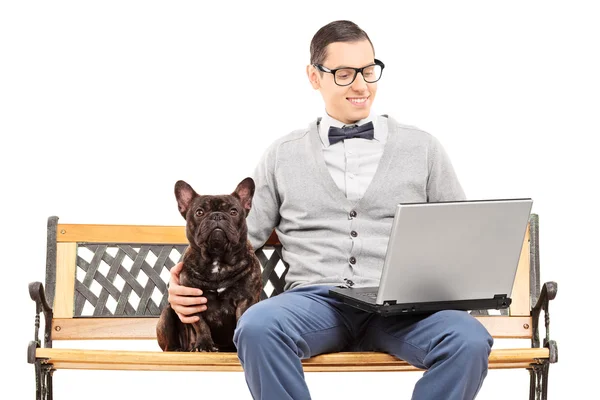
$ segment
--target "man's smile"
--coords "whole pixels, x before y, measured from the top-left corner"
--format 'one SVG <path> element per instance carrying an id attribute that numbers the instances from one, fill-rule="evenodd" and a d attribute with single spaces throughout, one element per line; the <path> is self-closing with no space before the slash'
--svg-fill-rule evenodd
<path id="1" fill-rule="evenodd" d="M 352 104 L 357 106 L 361 106 L 365 105 L 369 97 L 347 97 L 346 99 Z"/>

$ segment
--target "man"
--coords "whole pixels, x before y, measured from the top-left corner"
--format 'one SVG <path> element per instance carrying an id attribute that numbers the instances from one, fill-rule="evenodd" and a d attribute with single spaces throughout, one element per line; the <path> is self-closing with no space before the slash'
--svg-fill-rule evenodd
<path id="1" fill-rule="evenodd" d="M 487 373 L 488 359 L 493 341 L 486 329 L 467 312 L 445 311 L 423 316 L 382 317 L 347 307 L 327 295 L 332 285 L 374 286 L 378 284 L 395 207 L 400 202 L 433 202 L 465 199 L 464 194 L 448 157 L 440 143 L 432 136 L 415 128 L 402 125 L 390 117 L 372 115 L 370 111 L 385 64 L 375 59 L 373 45 L 365 32 L 350 21 L 335 21 L 321 28 L 314 36 L 311 45 L 311 60 L 307 73 L 311 86 L 322 94 L 326 113 L 317 121 L 278 140 L 267 149 L 255 172 L 256 190 L 248 220 L 250 240 L 255 248 L 261 247 L 275 228 L 283 247 L 283 257 L 289 265 L 285 292 L 251 307 L 238 322 L 234 339 L 250 391 L 255 399 L 310 399 L 300 360 L 323 353 L 346 350 L 387 352 L 427 371 L 415 386 L 413 399 L 474 399 Z M 172 272 L 169 301 L 184 322 L 191 322 L 197 318 L 189 315 L 207 308 L 200 291 L 178 286 L 179 264 Z"/>

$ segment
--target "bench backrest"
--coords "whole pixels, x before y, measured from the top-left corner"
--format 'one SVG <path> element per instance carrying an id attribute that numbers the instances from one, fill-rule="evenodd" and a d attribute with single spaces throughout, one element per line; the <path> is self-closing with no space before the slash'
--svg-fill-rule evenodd
<path id="1" fill-rule="evenodd" d="M 169 279 L 169 271 L 181 258 L 187 244 L 184 226 L 95 225 L 89 224 L 59 224 L 56 216 L 48 219 L 48 244 L 45 288 L 47 300 L 53 307 L 52 340 L 96 339 L 155 339 L 156 319 L 167 302 L 167 283 Z M 501 315 L 487 316 L 485 312 L 473 311 L 495 338 L 532 338 L 530 311 L 539 293 L 538 216 L 532 213 L 520 257 L 510 308 Z M 282 293 L 288 267 L 281 257 L 281 245 L 274 233 L 263 247 L 256 251 L 263 269 L 262 279 L 263 283 L 262 299 Z"/>

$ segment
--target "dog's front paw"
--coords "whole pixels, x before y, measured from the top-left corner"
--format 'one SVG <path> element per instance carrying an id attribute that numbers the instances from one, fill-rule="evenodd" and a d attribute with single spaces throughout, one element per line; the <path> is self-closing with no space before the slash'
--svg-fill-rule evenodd
<path id="1" fill-rule="evenodd" d="M 195 346 L 192 350 L 192 352 L 217 352 L 220 350 L 212 343 L 209 343 L 205 344 L 199 344 Z"/>

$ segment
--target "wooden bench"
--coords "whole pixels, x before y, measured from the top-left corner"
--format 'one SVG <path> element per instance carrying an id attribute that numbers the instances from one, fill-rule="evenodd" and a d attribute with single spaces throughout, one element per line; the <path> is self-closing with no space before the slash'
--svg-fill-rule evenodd
<path id="1" fill-rule="evenodd" d="M 36 302 L 35 336 L 28 349 L 28 362 L 35 365 L 36 399 L 52 399 L 52 374 L 59 369 L 125 370 L 242 371 L 236 353 L 175 353 L 158 351 L 130 351 L 51 348 L 56 340 L 154 339 L 157 318 L 167 301 L 168 270 L 179 260 L 187 244 L 183 226 L 150 226 L 59 224 L 57 216 L 48 219 L 48 240 L 45 285 L 36 281 L 29 285 L 30 296 Z M 530 399 L 547 399 L 549 364 L 557 362 L 557 345 L 549 336 L 549 301 L 556 296 L 557 286 L 553 281 L 540 286 L 540 275 L 538 245 L 538 216 L 532 213 L 520 259 L 510 308 L 497 315 L 490 315 L 485 311 L 471 311 L 495 338 L 518 338 L 531 340 L 531 345 L 524 348 L 493 349 L 489 358 L 490 369 L 520 368 L 530 372 Z M 414 367 L 388 354 L 367 352 L 343 352 L 317 356 L 303 361 L 304 371 L 418 371 Z M 265 246 L 257 250 L 263 269 L 263 299 L 282 292 L 287 267 L 281 258 L 281 246 L 274 233 Z M 543 341 L 539 340 L 538 323 L 543 309 L 546 335 Z M 43 342 L 39 339 L 40 313 L 44 315 Z"/>

